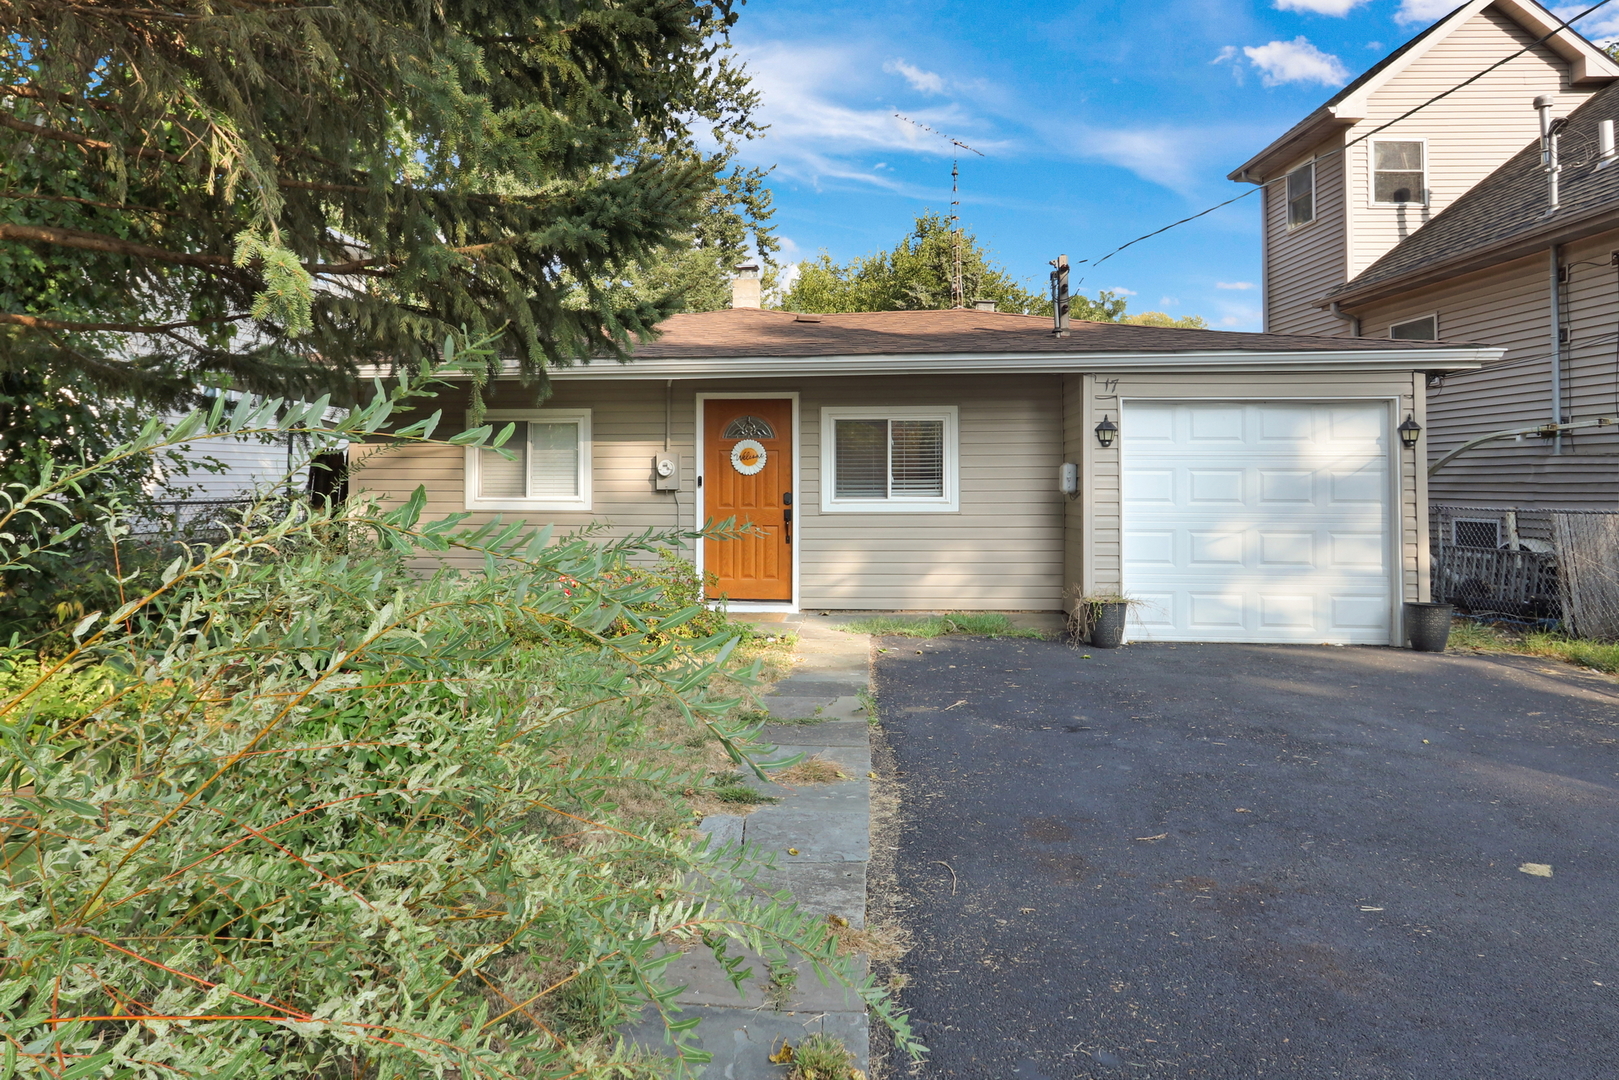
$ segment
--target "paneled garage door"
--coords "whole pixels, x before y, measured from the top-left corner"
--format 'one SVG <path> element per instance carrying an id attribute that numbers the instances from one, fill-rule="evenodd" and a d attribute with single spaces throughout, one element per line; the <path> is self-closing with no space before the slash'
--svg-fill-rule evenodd
<path id="1" fill-rule="evenodd" d="M 1131 616 L 1132 639 L 1195 641 L 1389 643 L 1391 618 L 1389 433 L 1388 408 L 1382 404 L 1277 402 L 1189 403 L 1125 401 L 1121 422 L 1123 575 L 1126 592 L 1143 603 Z"/>

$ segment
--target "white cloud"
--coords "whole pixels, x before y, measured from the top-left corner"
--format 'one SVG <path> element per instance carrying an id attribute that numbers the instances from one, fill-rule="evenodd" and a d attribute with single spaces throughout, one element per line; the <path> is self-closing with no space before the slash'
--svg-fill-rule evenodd
<path id="1" fill-rule="evenodd" d="M 869 105 L 885 96 L 878 58 L 841 43 L 759 41 L 740 47 L 762 101 L 758 116 L 769 129 L 749 156 L 778 166 L 782 174 L 816 185 L 826 181 L 850 182 L 915 195 L 924 193 L 896 176 L 891 154 L 908 154 L 947 159 L 952 147 L 945 141 L 897 118 L 891 105 Z M 984 124 L 951 102 L 906 112 L 934 129 L 960 135 L 987 153 L 1008 145 L 985 134 Z M 863 164 L 867 156 L 878 158 L 882 167 Z"/>
<path id="2" fill-rule="evenodd" d="M 1255 287 L 1255 283 L 1244 281 L 1239 281 L 1235 282 L 1216 282 L 1216 288 L 1224 290 L 1249 290 Z"/>
<path id="3" fill-rule="evenodd" d="M 1160 306 L 1165 308 L 1179 306 L 1180 302 L 1178 298 L 1167 296 L 1163 296 L 1160 300 Z"/>
<path id="4" fill-rule="evenodd" d="M 1228 45 L 1223 47 L 1214 60 L 1210 61 L 1211 65 L 1216 65 L 1233 60 L 1238 56 L 1239 50 L 1237 46 L 1232 45 Z"/>
<path id="5" fill-rule="evenodd" d="M 1245 320 L 1239 316 L 1230 315 L 1220 318 L 1220 326 L 1232 327 L 1241 325 Z"/>
<path id="6" fill-rule="evenodd" d="M 1401 6 L 1394 16 L 1395 21 L 1403 25 L 1424 22 L 1430 22 L 1449 13 L 1457 7 L 1455 0 L 1402 0 Z"/>
<path id="7" fill-rule="evenodd" d="M 933 72 L 918 68 L 901 59 L 896 58 L 885 63 L 882 68 L 886 73 L 902 75 L 914 90 L 930 94 L 940 94 L 946 89 L 943 77 Z"/>
<path id="8" fill-rule="evenodd" d="M 1081 156 L 1102 160 L 1135 173 L 1143 178 L 1173 190 L 1187 191 L 1196 179 L 1196 169 L 1187 152 L 1192 139 L 1191 134 L 1183 130 L 1166 127 L 1148 129 L 1102 129 L 1084 128 L 1074 133 L 1074 143 Z"/>
<path id="9" fill-rule="evenodd" d="M 1349 79 L 1349 72 L 1337 57 L 1319 50 L 1301 35 L 1292 41 L 1273 41 L 1262 46 L 1244 48 L 1243 52 L 1261 73 L 1262 80 L 1268 87 L 1291 83 L 1318 83 L 1329 86 L 1340 85 Z"/>
<path id="10" fill-rule="evenodd" d="M 1275 0 L 1275 7 L 1279 10 L 1292 10 L 1339 17 L 1345 16 L 1354 8 L 1367 0 Z"/>
<path id="11" fill-rule="evenodd" d="M 1120 286 L 1116 286 L 1106 290 L 1115 294 L 1115 295 L 1128 297 L 1138 295 L 1137 291 Z"/>
<path id="12" fill-rule="evenodd" d="M 1573 28 L 1589 39 L 1601 45 L 1606 46 L 1612 43 L 1614 39 L 1619 38 L 1619 12 L 1614 12 L 1610 8 L 1594 14 L 1590 18 L 1571 24 Z M 1587 3 L 1573 6 L 1559 6 L 1552 9 L 1559 19 L 1567 20 L 1587 9 L 1591 5 Z"/>

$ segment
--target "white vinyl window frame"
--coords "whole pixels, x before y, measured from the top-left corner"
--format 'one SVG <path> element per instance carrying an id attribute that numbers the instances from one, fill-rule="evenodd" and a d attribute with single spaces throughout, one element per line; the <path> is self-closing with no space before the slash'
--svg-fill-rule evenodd
<path id="1" fill-rule="evenodd" d="M 475 446 L 465 447 L 465 509 L 503 511 L 591 511 L 593 503 L 591 409 L 544 409 L 540 410 L 487 410 L 482 421 L 493 428 L 496 434 L 509 422 L 560 424 L 573 424 L 577 432 L 577 494 L 572 497 L 545 496 L 535 497 L 479 497 L 482 456 L 487 451 Z M 505 445 L 509 449 L 515 441 L 515 437 Z M 472 426 L 469 415 L 468 426 Z"/>
<path id="2" fill-rule="evenodd" d="M 1307 227 L 1317 220 L 1316 160 L 1312 159 L 1286 172 L 1283 183 L 1283 217 L 1286 230 L 1293 230 Z M 1309 201 L 1309 214 L 1296 222 L 1293 218 L 1293 210 L 1296 200 L 1306 197 Z"/>
<path id="3" fill-rule="evenodd" d="M 959 437 L 958 406 L 873 406 L 869 407 L 826 407 L 821 410 L 820 438 L 821 446 L 821 513 L 959 513 Z M 836 493 L 836 423 L 840 420 L 935 420 L 942 422 L 943 450 L 943 483 L 941 496 L 889 496 L 885 498 L 839 498 Z M 892 461 L 888 466 L 890 486 L 892 482 Z"/>
<path id="4" fill-rule="evenodd" d="M 1439 317 L 1437 311 L 1425 315 L 1391 324 L 1388 331 L 1388 335 L 1391 340 L 1433 341 L 1441 340 L 1439 334 Z M 1420 327 L 1431 330 L 1431 336 L 1419 337 L 1397 333 L 1403 329 L 1415 329 Z M 1422 324 L 1430 324 L 1426 328 Z"/>
<path id="5" fill-rule="evenodd" d="M 1425 137 L 1388 138 L 1368 140 L 1367 161 L 1367 193 L 1368 205 L 1376 207 L 1411 207 L 1422 208 L 1429 205 L 1429 165 L 1428 142 Z M 1389 143 L 1410 143 L 1419 145 L 1422 161 L 1420 198 L 1403 202 L 1381 201 L 1377 199 L 1377 177 L 1379 172 L 1405 172 L 1414 170 L 1379 170 L 1377 166 L 1377 146 Z"/>

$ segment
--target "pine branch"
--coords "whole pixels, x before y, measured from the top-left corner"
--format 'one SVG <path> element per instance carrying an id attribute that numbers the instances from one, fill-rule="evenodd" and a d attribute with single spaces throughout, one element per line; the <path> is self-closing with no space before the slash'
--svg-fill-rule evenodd
<path id="1" fill-rule="evenodd" d="M 68 202 L 93 207 L 120 211 L 168 215 L 176 215 L 179 211 L 127 204 L 98 201 L 72 196 L 53 194 L 0 191 L 0 199 L 35 200 L 39 201 Z"/>
<path id="2" fill-rule="evenodd" d="M 177 252 L 123 240 L 111 236 L 74 229 L 4 223 L 0 223 L 0 239 L 40 243 L 110 254 L 123 255 L 179 265 L 191 266 L 212 271 L 233 271 L 231 259 L 226 256 Z"/>
<path id="3" fill-rule="evenodd" d="M 4 127 L 37 137 L 70 143 L 92 149 L 121 152 L 134 157 L 161 160 L 174 164 L 185 164 L 180 157 L 148 148 L 140 147 L 131 149 L 118 146 L 112 143 L 20 120 L 0 111 L 0 127 Z"/>
<path id="4" fill-rule="evenodd" d="M 74 322 L 14 313 L 0 313 L 0 324 L 18 325 L 34 329 L 75 332 L 120 332 L 144 334 L 165 334 L 176 330 L 244 321 L 253 317 L 249 314 L 242 314 L 161 324 Z"/>

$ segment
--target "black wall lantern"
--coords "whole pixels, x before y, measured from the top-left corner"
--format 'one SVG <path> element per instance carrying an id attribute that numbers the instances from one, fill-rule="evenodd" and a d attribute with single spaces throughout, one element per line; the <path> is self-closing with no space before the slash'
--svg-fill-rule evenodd
<path id="1" fill-rule="evenodd" d="M 1400 438 L 1404 446 L 1408 449 L 1415 449 L 1422 429 L 1420 425 L 1414 421 L 1414 414 L 1408 414 L 1407 418 L 1397 429 Z"/>
<path id="2" fill-rule="evenodd" d="M 1118 425 L 1111 420 L 1105 413 L 1104 420 L 1097 425 L 1094 430 L 1099 444 L 1103 449 L 1109 448 L 1115 440 L 1119 431 Z"/>

